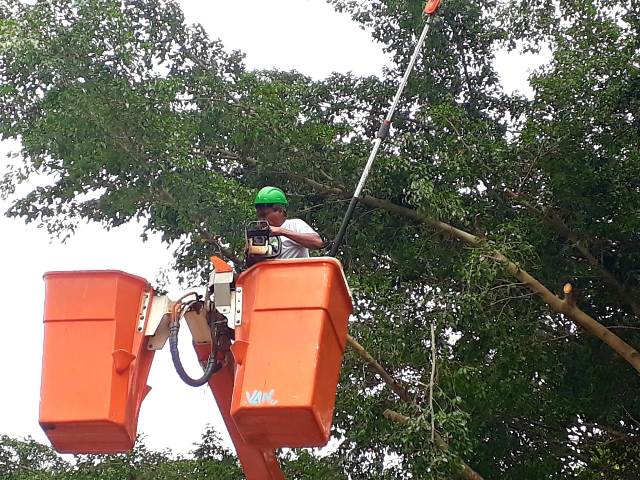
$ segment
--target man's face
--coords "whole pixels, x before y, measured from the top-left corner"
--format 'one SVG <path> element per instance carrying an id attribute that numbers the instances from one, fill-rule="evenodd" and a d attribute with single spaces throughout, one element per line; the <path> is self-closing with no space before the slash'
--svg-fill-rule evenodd
<path id="1" fill-rule="evenodd" d="M 285 216 L 283 211 L 281 207 L 268 205 L 257 205 L 256 210 L 257 216 L 259 220 L 265 220 L 271 225 L 279 227 L 283 224 L 285 220 Z"/>

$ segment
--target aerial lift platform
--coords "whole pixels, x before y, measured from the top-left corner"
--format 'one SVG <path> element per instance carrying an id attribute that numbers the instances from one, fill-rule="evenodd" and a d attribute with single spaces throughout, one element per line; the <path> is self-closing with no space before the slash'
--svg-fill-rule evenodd
<path id="1" fill-rule="evenodd" d="M 340 263 L 332 258 L 322 258 L 264 261 L 254 265 L 235 279 L 231 267 L 219 258 L 213 257 L 214 271 L 203 295 L 193 292 L 174 302 L 163 296 L 156 296 L 147 280 L 119 271 L 52 272 L 45 274 L 44 344 L 40 412 L 40 423 L 55 449 L 62 453 L 116 453 L 132 449 L 136 438 L 138 417 L 142 402 L 151 389 L 147 380 L 155 353 L 169 341 L 178 373 L 185 377 L 177 352 L 177 333 L 181 319 L 185 320 L 191 332 L 196 353 L 206 373 L 198 380 L 186 378 L 192 385 L 209 384 L 248 480 L 284 479 L 275 454 L 276 449 L 284 447 L 319 447 L 326 444 L 330 436 L 337 385 L 347 334 L 348 319 L 352 311 L 352 299 Z"/>

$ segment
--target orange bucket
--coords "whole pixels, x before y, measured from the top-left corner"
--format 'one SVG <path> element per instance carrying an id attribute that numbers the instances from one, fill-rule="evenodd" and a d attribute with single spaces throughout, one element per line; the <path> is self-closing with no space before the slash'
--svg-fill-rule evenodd
<path id="1" fill-rule="evenodd" d="M 242 310 L 241 325 L 236 328 L 236 341 L 231 348 L 237 363 L 231 409 L 231 415 L 245 441 L 252 445 L 271 448 L 292 447 L 313 447 L 325 445 L 330 435 L 337 386 L 346 339 L 348 320 L 353 308 L 350 292 L 339 261 L 331 258 L 312 258 L 261 262 L 243 273 L 236 282 L 236 289 L 242 289 Z"/>
<path id="2" fill-rule="evenodd" d="M 44 342 L 39 422 L 55 449 L 63 453 L 115 453 L 131 449 L 135 441 L 140 404 L 150 389 L 146 383 L 154 352 L 147 349 L 144 341 L 144 327 L 154 291 L 144 279 L 118 271 L 78 271 L 74 272 L 50 272 L 45 274 Z"/>

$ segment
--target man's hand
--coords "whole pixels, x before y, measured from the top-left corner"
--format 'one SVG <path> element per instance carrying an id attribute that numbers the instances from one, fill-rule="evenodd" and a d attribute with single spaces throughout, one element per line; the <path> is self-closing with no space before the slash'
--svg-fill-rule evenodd
<path id="1" fill-rule="evenodd" d="M 276 236 L 280 236 L 285 234 L 281 233 L 285 230 L 281 227 L 272 226 L 270 225 L 269 227 L 272 234 Z"/>
<path id="2" fill-rule="evenodd" d="M 280 227 L 270 226 L 271 234 L 277 236 L 284 236 L 292 240 L 302 246 L 309 249 L 319 249 L 323 247 L 324 243 L 321 237 L 316 233 L 301 233 L 293 231 Z"/>

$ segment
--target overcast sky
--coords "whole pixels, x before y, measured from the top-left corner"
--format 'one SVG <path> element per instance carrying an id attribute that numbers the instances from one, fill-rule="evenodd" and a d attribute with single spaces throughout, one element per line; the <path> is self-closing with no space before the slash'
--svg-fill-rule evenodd
<path id="1" fill-rule="evenodd" d="M 108 232 L 95 225 L 81 225 L 76 234 L 65 244 L 50 240 L 45 231 L 0 215 L 0 242 L 3 268 L 0 277 L 0 290 L 3 300 L 3 327 L 0 351 L 3 387 L 0 414 L 0 434 L 23 437 L 30 435 L 46 444 L 46 438 L 38 426 L 38 411 L 42 339 L 43 273 L 47 271 L 91 269 L 117 269 L 141 276 L 153 281 L 161 268 L 167 267 L 171 260 L 170 252 L 154 237 L 144 244 L 139 236 L 141 227 L 133 223 Z M 322 0 L 208 0 L 181 0 L 188 22 L 201 22 L 211 36 L 222 40 L 228 48 L 245 51 L 247 65 L 252 68 L 294 69 L 317 79 L 334 72 L 353 72 L 360 75 L 380 74 L 385 61 L 381 47 L 345 15 L 336 13 Z M 208 388 L 194 389 L 183 384 L 174 372 L 168 348 L 156 354 L 149 381 L 152 391 L 142 405 L 139 432 L 145 434 L 147 446 L 157 449 L 171 448 L 175 452 L 186 454 L 199 439 L 207 423 L 221 425 L 214 401 Z M 499 55 L 497 65 L 506 89 L 530 92 L 526 79 L 534 65 L 535 58 L 515 55 Z M 8 160 L 6 154 L 19 146 L 8 142 L 0 143 L 0 175 Z M 0 212 L 4 212 L 9 204 L 0 200 Z M 186 344 L 184 356 L 191 356 L 190 346 Z M 175 404 L 179 409 L 171 408 L 171 419 L 165 413 Z M 191 363 L 191 372 L 198 372 Z"/>

